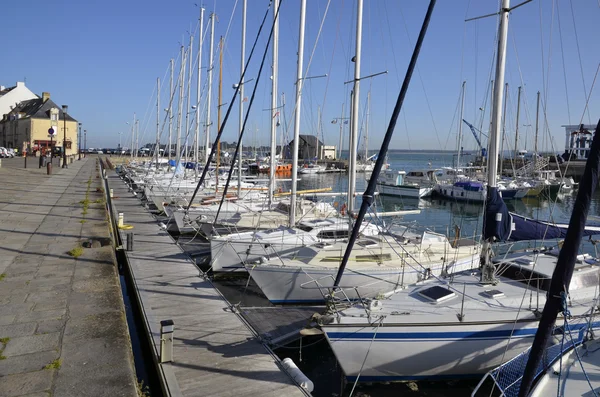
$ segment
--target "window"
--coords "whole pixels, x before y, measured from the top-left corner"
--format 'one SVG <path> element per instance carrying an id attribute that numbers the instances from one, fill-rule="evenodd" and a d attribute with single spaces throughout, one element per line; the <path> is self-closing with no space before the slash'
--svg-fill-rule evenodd
<path id="1" fill-rule="evenodd" d="M 318 233 L 317 238 L 324 239 L 339 239 L 348 238 L 350 231 L 346 229 L 344 230 L 334 230 L 322 231 Z"/>
<path id="2" fill-rule="evenodd" d="M 53 121 L 57 121 L 58 119 L 58 114 L 52 113 L 51 116 L 51 120 Z"/>

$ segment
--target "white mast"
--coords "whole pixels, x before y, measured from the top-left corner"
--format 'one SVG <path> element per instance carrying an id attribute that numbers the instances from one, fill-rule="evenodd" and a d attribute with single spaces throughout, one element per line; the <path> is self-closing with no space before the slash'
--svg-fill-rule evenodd
<path id="1" fill-rule="evenodd" d="M 363 0 L 357 0 L 357 14 L 356 37 L 356 43 L 354 60 L 355 64 L 354 73 L 354 83 L 352 100 L 351 121 L 351 130 L 349 148 L 349 177 L 348 200 L 347 208 L 349 213 L 354 210 L 354 196 L 356 188 L 356 169 L 357 151 L 358 129 L 358 118 L 360 83 L 360 73 L 362 26 Z"/>
<path id="2" fill-rule="evenodd" d="M 160 78 L 157 78 L 157 104 L 156 102 L 157 118 L 156 124 L 157 128 L 156 133 L 156 137 L 155 150 L 154 148 L 156 159 L 156 168 L 158 171 L 159 161 L 160 139 Z"/>
<path id="3" fill-rule="evenodd" d="M 186 101 L 185 116 L 185 132 L 184 137 L 185 146 L 184 151 L 186 154 L 186 160 L 188 157 L 188 144 L 189 124 L 190 104 L 191 90 L 191 86 L 193 71 L 192 69 L 193 65 L 193 35 L 190 35 L 189 54 L 188 52 L 189 63 L 189 67 L 187 87 Z"/>
<path id="4" fill-rule="evenodd" d="M 458 149 L 457 160 L 456 164 L 456 168 L 460 168 L 461 147 L 462 141 L 462 134 L 463 116 L 465 96 L 465 89 L 466 81 L 463 81 L 462 86 L 461 100 L 461 104 L 459 122 L 458 139 L 457 137 L 458 143 L 457 142 Z"/>
<path id="5" fill-rule="evenodd" d="M 135 137 L 135 130 L 136 118 L 136 114 L 134 111 L 133 121 L 131 127 L 132 125 L 131 146 L 131 153 L 130 153 L 132 160 L 134 157 Z"/>
<path id="6" fill-rule="evenodd" d="M 214 21 L 215 15 L 213 12 L 210 16 L 211 30 L 210 37 L 209 54 L 208 75 L 207 80 L 208 87 L 207 91 L 206 126 L 205 154 L 205 164 L 207 164 L 210 152 L 210 146 L 211 108 L 212 84 L 213 59 L 214 45 Z"/>
<path id="7" fill-rule="evenodd" d="M 200 110 L 201 88 L 201 74 L 202 52 L 202 46 L 203 40 L 202 36 L 203 32 L 203 21 L 205 8 L 201 7 L 200 10 L 199 33 L 198 50 L 197 80 L 197 94 L 196 98 L 195 121 L 195 143 L 194 154 L 195 172 L 195 176 L 196 180 L 198 176 L 198 159 L 200 132 Z"/>
<path id="8" fill-rule="evenodd" d="M 297 72 L 296 89 L 296 101 L 295 112 L 294 129 L 292 171 L 292 187 L 290 201 L 290 216 L 289 218 L 290 226 L 294 226 L 296 222 L 295 219 L 297 185 L 298 163 L 299 134 L 300 130 L 300 121 L 301 99 L 303 79 L 302 80 L 304 44 L 305 19 L 306 7 L 306 0 L 301 0 L 299 33 L 298 50 Z"/>
<path id="9" fill-rule="evenodd" d="M 500 137 L 499 128 L 502 124 L 502 113 L 506 52 L 506 47 L 509 9 L 510 5 L 510 0 L 503 0 L 500 12 L 500 22 L 498 36 L 498 43 L 496 65 L 496 72 L 494 88 L 494 99 L 492 104 L 493 108 L 489 138 L 488 173 L 488 195 L 490 194 L 490 190 L 497 187 L 498 154 L 499 141 Z M 482 270 L 481 275 L 481 282 L 486 283 L 494 282 L 493 266 L 491 264 L 491 245 L 493 238 L 484 240 L 481 253 Z"/>
<path id="10" fill-rule="evenodd" d="M 174 73 L 174 61 L 171 57 L 170 64 L 170 83 L 169 96 L 168 119 L 169 127 L 168 149 L 167 147 L 168 153 L 169 166 L 170 168 L 171 153 L 172 147 L 172 129 L 173 109 L 174 89 L 173 85 Z"/>
<path id="11" fill-rule="evenodd" d="M 273 11 L 274 22 L 273 29 L 272 58 L 272 70 L 271 117 L 271 147 L 269 179 L 269 187 L 268 200 L 269 207 L 270 209 L 273 201 L 273 193 L 275 189 L 276 154 L 277 126 L 277 96 L 278 74 L 278 43 L 279 21 L 278 16 L 279 0 L 275 0 Z"/>
<path id="12" fill-rule="evenodd" d="M 243 150 L 242 133 L 244 113 L 243 98 L 244 100 L 244 82 L 242 81 L 239 90 L 239 140 L 240 152 L 238 155 L 238 176 L 237 197 L 241 197 L 241 186 L 242 164 L 242 156 Z M 242 36 L 241 45 L 240 76 L 243 74 L 245 63 L 246 18 L 246 12 L 247 0 L 243 0 L 242 11 Z"/>
<path id="13" fill-rule="evenodd" d="M 186 62 L 184 46 L 181 46 L 181 61 L 179 81 L 179 90 L 178 113 L 177 127 L 176 150 L 176 161 L 178 166 L 179 164 L 181 152 L 180 142 L 181 138 L 182 116 L 183 99 L 184 89 L 185 64 Z"/>
<path id="14" fill-rule="evenodd" d="M 370 104 L 371 92 L 369 89 L 367 96 L 367 110 L 365 118 L 365 130 L 364 145 L 365 155 L 364 160 L 365 164 L 366 164 L 368 157 L 368 140 L 369 126 L 370 108 Z"/>
<path id="15" fill-rule="evenodd" d="M 491 187 L 497 187 L 497 181 L 498 159 L 501 133 L 499 133 L 499 129 L 502 124 L 502 112 L 506 54 L 506 46 L 510 0 L 503 0 L 500 12 L 499 40 L 498 43 L 496 69 L 494 84 L 494 96 L 491 129 L 489 139 L 488 172 L 488 185 Z"/>
<path id="16" fill-rule="evenodd" d="M 514 159 L 515 157 L 515 163 L 518 155 L 518 136 L 519 126 L 520 112 L 521 92 L 522 88 L 520 85 L 518 88 L 518 98 L 516 119 L 515 140 L 515 154 Z"/>

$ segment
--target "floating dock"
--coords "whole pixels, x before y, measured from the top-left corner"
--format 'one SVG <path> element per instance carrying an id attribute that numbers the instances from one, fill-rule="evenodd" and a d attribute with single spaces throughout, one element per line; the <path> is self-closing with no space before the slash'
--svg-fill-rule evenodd
<path id="1" fill-rule="evenodd" d="M 118 213 L 123 213 L 126 228 L 119 231 L 124 246 L 130 232 L 133 236 L 133 246 L 131 251 L 126 251 L 128 266 L 137 299 L 142 313 L 142 321 L 151 341 L 152 352 L 165 396 L 305 396 L 309 394 L 294 381 L 282 367 L 280 361 L 268 347 L 261 342 L 253 330 L 195 265 L 165 230 L 161 229 L 155 219 L 114 172 L 106 169 L 108 186 L 113 190 L 112 209 L 115 220 Z M 173 362 L 160 363 L 161 326 L 162 320 L 172 320 L 174 324 Z"/>

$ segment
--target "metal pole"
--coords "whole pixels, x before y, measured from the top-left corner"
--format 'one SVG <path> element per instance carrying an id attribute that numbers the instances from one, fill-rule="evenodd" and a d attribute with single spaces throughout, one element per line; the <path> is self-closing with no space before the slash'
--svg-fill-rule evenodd
<path id="1" fill-rule="evenodd" d="M 201 74 L 202 52 L 202 48 L 203 40 L 202 36 L 203 32 L 203 25 L 204 13 L 205 9 L 201 6 L 200 11 L 199 33 L 198 56 L 197 79 L 196 113 L 195 114 L 195 146 L 194 151 L 195 173 L 195 177 L 197 180 L 198 174 L 199 149 L 200 129 L 200 111 L 201 89 Z"/>
<path id="2" fill-rule="evenodd" d="M 134 111 L 133 121 L 131 125 L 131 151 L 130 156 L 132 160 L 134 156 L 135 136 L 135 126 L 136 118 L 136 114 Z"/>
<path id="3" fill-rule="evenodd" d="M 184 46 L 181 46 L 180 53 L 181 51 L 181 60 L 179 80 L 179 88 L 178 111 L 177 129 L 176 148 L 176 152 L 175 156 L 176 160 L 176 164 L 179 165 L 181 152 L 181 135 L 182 119 L 183 115 L 182 112 L 184 92 L 184 86 L 185 66 L 186 62 Z"/>
<path id="4" fill-rule="evenodd" d="M 460 163 L 462 138 L 462 131 L 464 106 L 465 96 L 466 81 L 463 81 L 462 85 L 461 102 L 460 116 L 459 120 L 458 143 L 458 150 L 456 167 L 460 169 Z"/>
<path id="5" fill-rule="evenodd" d="M 81 137 L 82 123 L 79 123 L 78 140 L 77 139 L 78 146 L 77 144 L 78 150 L 78 160 L 81 160 Z"/>
<path id="6" fill-rule="evenodd" d="M 171 155 L 172 147 L 172 122 L 173 116 L 172 105 L 174 97 L 174 89 L 173 85 L 174 75 L 174 61 L 172 58 L 170 61 L 170 83 L 169 94 L 168 121 L 169 135 L 167 148 L 168 154 L 169 168 L 170 166 Z"/>
<path id="7" fill-rule="evenodd" d="M 184 151 L 186 154 L 186 161 L 188 156 L 188 137 L 190 125 L 189 124 L 189 116 L 191 108 L 190 107 L 191 86 L 193 71 L 192 69 L 193 65 L 193 36 L 190 34 L 189 55 L 188 53 L 189 63 L 188 79 L 187 88 L 186 108 L 185 127 L 185 131 L 184 138 L 185 146 Z"/>
<path id="8" fill-rule="evenodd" d="M 155 151 L 156 161 L 156 168 L 158 171 L 159 165 L 159 160 L 160 138 L 160 78 L 157 78 L 157 103 L 156 105 L 157 109 L 157 113 L 156 128 L 157 126 L 156 135 Z"/>
<path id="9" fill-rule="evenodd" d="M 344 115 L 344 111 L 345 103 L 342 103 L 342 110 L 341 115 L 339 119 L 340 123 L 339 148 L 338 146 L 338 160 L 341 160 L 342 154 L 343 139 L 343 135 Z"/>
<path id="10" fill-rule="evenodd" d="M 363 0 L 357 0 L 357 14 L 356 37 L 356 43 L 354 61 L 355 65 L 354 72 L 354 82 L 352 102 L 351 123 L 351 129 L 349 151 L 349 177 L 348 200 L 347 210 L 349 214 L 354 211 L 355 198 L 354 194 L 356 190 L 356 169 L 357 151 L 358 129 L 358 120 L 360 93 L 361 42 L 362 36 L 362 26 Z"/>
<path id="11" fill-rule="evenodd" d="M 84 151 L 88 150 L 87 149 L 87 130 L 84 129 Z"/>
<path id="12" fill-rule="evenodd" d="M 501 145 L 499 170 L 499 174 L 501 177 L 503 172 L 504 154 L 504 146 L 506 131 L 505 129 L 506 125 L 506 116 L 508 92 L 508 83 L 505 83 L 504 100 L 503 114 L 502 119 L 503 120 L 502 124 L 502 128 Z"/>
<path id="13" fill-rule="evenodd" d="M 276 0 L 274 4 L 273 13 L 274 20 L 273 25 L 272 61 L 271 100 L 271 149 L 269 177 L 268 203 L 270 209 L 273 203 L 273 195 L 275 188 L 276 155 L 277 146 L 276 144 L 277 122 L 277 111 L 278 61 L 278 45 L 279 23 L 278 16 L 279 0 Z"/>
<path id="14" fill-rule="evenodd" d="M 516 161 L 518 153 L 518 137 L 519 125 L 520 111 L 521 91 L 522 87 L 520 85 L 518 88 L 518 100 L 517 107 L 516 120 L 515 141 L 515 161 Z"/>
<path id="15" fill-rule="evenodd" d="M 221 122 L 222 82 L 222 74 L 223 52 L 223 38 L 221 35 L 219 42 L 219 75 L 218 94 L 217 117 L 217 130 L 221 132 Z M 215 171 L 216 178 L 216 182 L 215 189 L 218 193 L 219 177 L 220 156 L 221 146 L 220 138 L 217 143 L 216 164 L 216 173 Z"/>
<path id="16" fill-rule="evenodd" d="M 67 162 L 66 149 L 67 140 L 66 139 L 66 119 L 68 110 L 68 106 L 66 105 L 62 105 L 63 115 L 63 161 L 62 168 L 68 168 Z"/>
<path id="17" fill-rule="evenodd" d="M 244 82 L 241 82 L 241 86 L 239 88 L 239 143 L 241 150 L 240 156 L 238 158 L 238 175 L 237 198 L 241 197 L 241 185 L 242 181 L 241 177 L 242 171 L 242 161 L 243 149 L 242 134 L 244 110 L 243 102 L 244 98 Z M 247 0 L 243 0 L 242 7 L 242 35 L 241 46 L 240 69 L 240 75 L 243 74 L 245 62 L 246 21 Z M 272 152 L 271 156 L 273 156 Z"/>
<path id="18" fill-rule="evenodd" d="M 214 23 L 215 15 L 213 12 L 210 16 L 211 30 L 210 37 L 209 54 L 209 58 L 207 82 L 208 85 L 207 92 L 206 124 L 205 154 L 205 163 L 208 163 L 209 159 L 210 149 L 210 141 L 211 113 L 212 79 L 213 64 L 214 50 Z"/>
<path id="19" fill-rule="evenodd" d="M 297 186 L 298 162 L 299 134 L 300 130 L 300 116 L 301 104 L 302 86 L 303 82 L 302 78 L 303 66 L 304 44 L 305 19 L 306 7 L 306 0 L 301 0 L 300 11 L 299 37 L 298 44 L 297 76 L 296 83 L 296 104 L 295 109 L 294 132 L 292 160 L 292 185 L 290 201 L 290 212 L 289 221 L 291 227 L 295 225 L 296 198 Z"/>
<path id="20" fill-rule="evenodd" d="M 538 143 L 539 121 L 539 115 L 540 97 L 540 93 L 538 90 L 537 95 L 536 116 L 535 134 L 534 147 L 534 158 L 533 156 L 534 164 L 534 173 L 536 170 L 537 165 L 538 147 Z"/>

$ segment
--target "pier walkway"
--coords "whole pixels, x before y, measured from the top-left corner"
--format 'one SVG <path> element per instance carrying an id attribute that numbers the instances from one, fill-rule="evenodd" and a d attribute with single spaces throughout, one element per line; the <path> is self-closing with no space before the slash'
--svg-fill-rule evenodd
<path id="1" fill-rule="evenodd" d="M 108 228 L 102 195 L 95 190 L 102 180 L 96 178 L 96 158 L 88 158 L 73 162 L 68 169 L 61 169 L 55 158 L 53 176 L 46 175 L 46 167 L 39 169 L 37 159 L 29 157 L 27 170 L 23 158 L 3 159 L 0 169 L 0 396 L 26 396 L 30 397 L 53 396 L 137 396 L 136 379 L 117 270 L 114 264 L 114 249 L 109 245 L 100 248 L 99 240 L 108 238 Z M 77 248 L 91 239 L 96 239 L 91 248 Z M 87 197 L 89 202 L 84 212 L 83 203 Z"/>
<path id="2" fill-rule="evenodd" d="M 280 366 L 278 358 L 264 347 L 249 327 L 238 314 L 232 312 L 229 304 L 209 280 L 202 277 L 199 270 L 167 232 L 160 228 L 155 218 L 146 210 L 114 171 L 107 170 L 109 184 L 114 193 L 113 211 L 124 214 L 124 223 L 134 229 L 121 231 L 122 240 L 126 241 L 126 233 L 134 232 L 133 250 L 126 252 L 134 285 L 143 313 L 146 329 L 151 333 L 153 344 L 153 355 L 157 361 L 160 354 L 160 321 L 173 320 L 174 326 L 173 363 L 157 364 L 166 396 L 283 396 L 290 397 L 306 395 Z"/>

